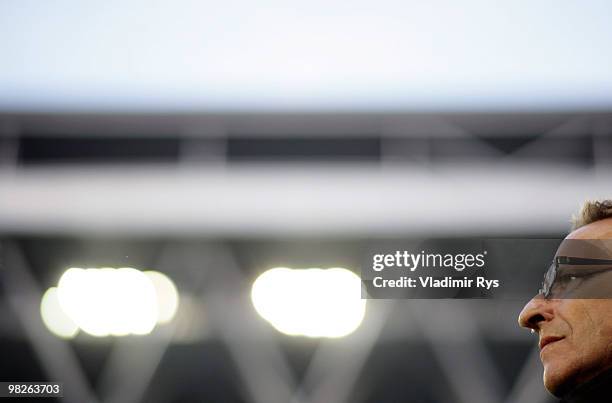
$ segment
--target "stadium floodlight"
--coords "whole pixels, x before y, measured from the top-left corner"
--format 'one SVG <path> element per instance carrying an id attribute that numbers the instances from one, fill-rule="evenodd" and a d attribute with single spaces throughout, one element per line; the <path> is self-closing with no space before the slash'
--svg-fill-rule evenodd
<path id="1" fill-rule="evenodd" d="M 176 287 L 169 277 L 162 273 L 155 271 L 145 271 L 144 273 L 152 283 L 155 289 L 157 300 L 158 315 L 157 320 L 157 324 L 164 324 L 170 322 L 175 315 L 178 308 L 179 302 L 178 292 Z"/>
<path id="2" fill-rule="evenodd" d="M 92 268 L 88 269 L 70 268 L 63 273 L 57 287 L 52 287 L 46 292 L 41 301 L 41 314 L 44 322 L 51 332 L 61 337 L 73 337 L 79 328 L 88 334 L 99 337 L 109 336 L 144 335 L 150 333 L 157 324 L 169 323 L 175 315 L 178 307 L 179 299 L 176 287 L 166 275 L 158 272 L 144 272 L 131 268 Z"/>
<path id="3" fill-rule="evenodd" d="M 61 308 L 56 287 L 50 287 L 44 294 L 41 300 L 40 309 L 42 319 L 47 328 L 54 334 L 62 338 L 71 339 L 78 333 L 79 329 L 72 319 Z"/>
<path id="4" fill-rule="evenodd" d="M 361 298 L 361 279 L 352 272 L 342 268 L 320 269 L 306 269 L 274 268 L 263 273 L 257 278 L 252 287 L 251 298 L 256 311 L 282 333 L 294 336 L 337 338 L 347 336 L 358 328 L 365 316 L 366 300 Z"/>
<path id="5" fill-rule="evenodd" d="M 84 269 L 72 268 L 65 272 L 58 284 L 59 301 L 63 309 L 84 332 L 96 336 L 106 336 L 110 335 L 121 336 L 129 334 L 147 334 L 151 332 L 156 323 L 157 315 L 157 302 L 153 285 L 143 273 L 131 268 L 122 268 Z"/>

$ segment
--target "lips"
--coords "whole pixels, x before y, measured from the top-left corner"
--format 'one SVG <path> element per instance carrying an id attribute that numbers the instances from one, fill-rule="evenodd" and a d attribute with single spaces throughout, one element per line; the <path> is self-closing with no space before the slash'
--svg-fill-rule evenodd
<path id="1" fill-rule="evenodd" d="M 547 337 L 542 337 L 539 342 L 539 347 L 541 351 L 545 346 L 558 341 L 563 339 L 565 337 L 555 336 L 545 336 Z"/>

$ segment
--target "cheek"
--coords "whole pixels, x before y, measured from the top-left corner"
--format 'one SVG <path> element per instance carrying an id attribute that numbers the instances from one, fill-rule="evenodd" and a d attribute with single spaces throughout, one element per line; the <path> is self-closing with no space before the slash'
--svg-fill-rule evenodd
<path id="1" fill-rule="evenodd" d="M 569 326 L 570 332 L 566 352 L 574 363 L 585 369 L 612 365 L 612 300 L 567 300 L 560 308 L 559 313 Z"/>
<path id="2" fill-rule="evenodd" d="M 585 344 L 590 344 L 590 339 L 594 337 L 598 337 L 597 333 L 599 333 L 597 327 L 598 317 L 598 310 L 590 309 L 592 304 L 590 300 L 574 300 L 568 299 L 563 301 L 558 305 L 556 313 L 565 325 L 563 331 L 565 335 L 574 346 L 574 348 L 579 348 Z"/>
<path id="3" fill-rule="evenodd" d="M 562 390 L 575 382 L 585 368 L 596 365 L 598 347 L 594 341 L 600 338 L 592 330 L 592 318 L 585 314 L 585 308 L 579 300 L 563 300 L 556 306 L 555 319 L 551 324 L 550 333 L 565 336 L 564 339 L 545 348 L 540 355 L 544 368 L 544 383 L 548 390 L 554 393 Z"/>
<path id="4" fill-rule="evenodd" d="M 606 300 L 595 299 L 591 300 L 583 300 L 580 306 L 581 310 L 579 314 L 585 318 L 581 325 L 581 332 L 584 337 L 586 333 L 590 336 L 591 341 L 599 340 L 600 344 L 609 344 L 612 339 L 612 300 Z"/>
<path id="5" fill-rule="evenodd" d="M 595 309 L 593 309 L 594 313 L 591 315 L 594 325 L 592 336 L 594 340 L 592 340 L 593 345 L 598 347 L 597 353 L 598 352 L 603 362 L 601 364 L 608 368 L 612 366 L 612 300 L 593 300 L 592 303 Z"/>
<path id="6" fill-rule="evenodd" d="M 544 365 L 544 379 L 545 385 L 552 393 L 559 392 L 572 385 L 583 382 L 605 369 L 612 367 L 612 300 L 596 300 L 561 300 L 555 308 L 555 318 L 551 323 L 549 332 L 565 336 L 565 339 L 553 344 L 542 351 L 541 358 Z"/>

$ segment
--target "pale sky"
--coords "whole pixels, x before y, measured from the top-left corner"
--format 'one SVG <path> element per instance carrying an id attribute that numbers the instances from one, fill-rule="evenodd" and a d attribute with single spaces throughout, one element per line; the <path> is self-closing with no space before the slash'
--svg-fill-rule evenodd
<path id="1" fill-rule="evenodd" d="M 612 2 L 608 0 L 491 2 L 482 0 L 374 1 L 333 1 L 227 0 L 223 2 L 181 0 L 167 1 L 135 0 L 75 1 L 5 0 L 0 3 L 0 110 L 171 110 L 500 110 L 612 109 Z"/>

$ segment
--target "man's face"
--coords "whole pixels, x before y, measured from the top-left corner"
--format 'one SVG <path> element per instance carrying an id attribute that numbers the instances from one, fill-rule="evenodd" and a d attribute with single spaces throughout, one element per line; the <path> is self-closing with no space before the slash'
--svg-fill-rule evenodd
<path id="1" fill-rule="evenodd" d="M 587 381 L 604 370 L 612 367 L 612 299 L 544 299 L 540 294 L 528 302 L 519 315 L 519 325 L 536 330 L 539 336 L 540 357 L 544 367 L 544 385 L 554 395 L 562 395 L 577 385 Z M 612 219 L 608 218 L 580 228 L 569 235 L 566 239 L 612 239 Z"/>

